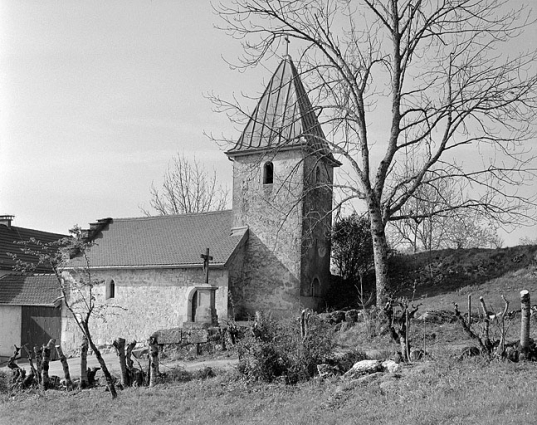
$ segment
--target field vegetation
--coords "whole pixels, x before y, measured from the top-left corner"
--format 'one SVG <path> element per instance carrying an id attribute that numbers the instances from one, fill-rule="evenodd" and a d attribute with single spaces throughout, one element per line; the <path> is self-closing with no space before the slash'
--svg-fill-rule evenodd
<path id="1" fill-rule="evenodd" d="M 166 423 L 205 424 L 365 424 L 531 424 L 537 414 L 534 391 L 537 384 L 536 364 L 532 362 L 512 362 L 504 360 L 491 360 L 484 356 L 461 357 L 464 346 L 478 345 L 465 334 L 453 314 L 453 302 L 459 303 L 460 312 L 465 313 L 468 293 L 473 295 L 476 320 L 472 326 L 479 332 L 477 300 L 482 295 L 491 311 L 500 311 L 504 306 L 501 295 L 510 301 L 510 311 L 520 309 L 519 291 L 525 289 L 537 297 L 536 246 L 493 250 L 461 250 L 421 254 L 407 258 L 405 277 L 400 279 L 399 293 L 410 298 L 413 305 L 422 304 L 410 325 L 411 346 L 426 350 L 427 355 L 404 366 L 395 373 L 375 373 L 359 379 L 347 379 L 337 376 L 320 378 L 308 362 L 316 356 L 318 362 L 328 351 L 343 352 L 351 350 L 369 358 L 393 359 L 400 347 L 393 343 L 374 317 L 351 325 L 345 322 L 329 327 L 319 324 L 311 328 L 311 344 L 302 345 L 303 337 L 298 320 L 285 323 L 269 321 L 261 331 L 262 338 L 247 338 L 236 348 L 248 362 L 243 361 L 238 369 L 224 371 L 205 368 L 192 373 L 182 369 L 169 370 L 156 387 L 125 388 L 113 401 L 103 386 L 68 392 L 55 390 L 43 391 L 35 389 L 19 392 L 9 391 L 7 375 L 0 380 L 0 423 L 32 424 L 38 420 L 53 424 L 117 423 L 122 424 Z M 506 321 L 507 341 L 520 338 L 520 316 L 515 312 Z M 532 316 L 531 339 L 537 337 L 537 323 Z M 491 321 L 491 335 L 499 329 Z M 439 272 L 443 275 L 442 281 L 435 277 Z M 261 369 L 268 364 L 278 368 Z M 261 353 L 247 357 L 247 353 Z"/>

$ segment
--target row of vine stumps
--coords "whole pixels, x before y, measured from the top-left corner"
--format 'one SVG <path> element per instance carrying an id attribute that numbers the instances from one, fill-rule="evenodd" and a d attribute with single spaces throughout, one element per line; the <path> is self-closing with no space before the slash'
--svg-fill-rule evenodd
<path id="1" fill-rule="evenodd" d="M 15 390 L 39 389 L 44 391 L 52 389 L 69 391 L 94 387 L 98 385 L 96 375 L 100 368 L 96 367 L 87 368 L 87 357 L 88 349 L 86 339 L 81 345 L 81 363 L 80 378 L 72 380 L 67 359 L 60 345 L 55 345 L 55 340 L 51 339 L 46 345 L 29 350 L 27 345 L 20 347 L 14 346 L 13 355 L 8 359 L 7 367 L 11 370 L 10 389 Z M 126 344 L 125 339 L 119 337 L 113 344 L 119 359 L 121 371 L 121 381 L 115 380 L 114 385 L 120 388 L 131 386 L 155 385 L 155 378 L 151 379 L 152 357 L 145 368 L 138 361 L 136 366 L 132 354 L 136 341 Z M 49 367 L 51 355 L 54 348 L 62 365 L 64 376 L 63 380 L 57 376 L 49 376 Z M 25 350 L 30 368 L 29 372 L 19 366 L 16 362 L 20 357 L 21 350 Z M 150 346 L 152 352 L 156 350 Z"/>
<path id="2" fill-rule="evenodd" d="M 120 373 L 119 377 L 112 376 L 111 383 L 106 382 L 106 389 L 115 399 L 116 393 L 116 388 L 123 389 L 129 387 L 140 387 L 144 386 L 153 387 L 165 378 L 165 374 L 160 371 L 160 358 L 167 357 L 174 353 L 192 353 L 196 355 L 202 355 L 203 351 L 214 352 L 216 346 L 220 350 L 226 351 L 226 338 L 234 345 L 238 336 L 238 330 L 234 327 L 226 328 L 202 329 L 198 331 L 182 331 L 178 328 L 155 332 L 147 341 L 147 345 L 136 348 L 138 344 L 135 340 L 127 344 L 124 338 L 117 338 L 112 345 L 118 358 Z M 13 354 L 7 362 L 7 366 L 11 371 L 8 384 L 10 391 L 22 391 L 36 389 L 43 391 L 50 390 L 59 390 L 70 391 L 101 386 L 95 374 L 102 368 L 96 367 L 87 368 L 88 340 L 84 337 L 80 350 L 80 378 L 72 379 L 67 358 L 64 354 L 60 345 L 55 345 L 55 340 L 51 339 L 46 345 L 29 349 L 27 345 L 20 347 L 14 346 Z M 49 375 L 49 366 L 54 349 L 62 365 L 64 378 Z M 26 354 L 30 368 L 28 372 L 17 364 L 23 349 Z M 202 333 L 206 338 L 198 338 L 195 342 L 189 341 L 185 342 L 185 334 L 189 339 L 193 334 L 199 337 Z M 104 361 L 100 352 L 93 352 L 102 366 Z M 177 341 L 172 338 L 173 344 L 165 340 L 180 333 Z M 200 376 L 211 375 L 206 371 L 201 371 Z"/>
<path id="3" fill-rule="evenodd" d="M 247 380 L 271 382 L 280 380 L 287 384 L 293 384 L 316 377 L 342 376 L 347 379 L 359 379 L 378 372 L 394 373 L 400 371 L 404 364 L 431 359 L 424 344 L 423 348 L 412 347 L 409 335 L 410 326 L 417 321 L 435 321 L 430 311 L 416 318 L 419 305 L 414 306 L 406 299 L 391 299 L 380 309 L 340 311 L 316 314 L 309 310 L 303 310 L 299 320 L 277 321 L 260 313 L 245 327 L 241 327 L 232 321 L 227 328 L 219 328 L 211 345 L 225 351 L 227 345 L 239 355 L 238 372 Z M 528 291 L 524 290 L 520 292 L 520 310 L 509 310 L 509 302 L 502 296 L 504 306 L 502 312 L 494 313 L 489 310 L 484 299 L 480 296 L 477 311 L 472 311 L 472 298 L 468 296 L 468 310 L 466 314 L 461 313 L 456 303 L 450 315 L 470 338 L 476 341 L 476 346 L 466 348 L 458 357 L 481 355 L 486 358 L 517 362 L 537 360 L 537 348 L 530 336 L 530 318 L 533 311 Z M 29 350 L 27 346 L 15 347 L 13 355 L 8 362 L 8 367 L 11 371 L 10 386 L 11 391 L 32 389 L 47 390 L 52 389 L 68 391 L 87 388 L 98 385 L 95 375 L 99 368 L 86 368 L 87 341 L 83 342 L 81 349 L 81 377 L 76 380 L 71 379 L 67 359 L 60 346 L 52 339 L 47 345 Z M 175 349 L 181 349 L 186 344 L 167 344 L 166 339 L 181 341 L 181 330 L 158 331 L 149 338 L 147 346 L 140 351 L 148 355 L 144 365 L 133 355 L 136 345 L 136 341 L 127 344 L 124 338 L 117 338 L 113 344 L 120 366 L 120 377 L 112 380 L 113 389 L 107 381 L 107 390 L 115 395 L 115 387 L 122 389 L 127 387 L 156 386 L 163 376 L 159 369 L 159 360 Z M 397 345 L 398 349 L 394 357 L 384 361 L 369 358 L 357 347 L 344 352 L 338 351 L 330 335 L 344 327 L 360 321 L 372 322 L 379 334 L 388 334 Z M 510 342 L 506 340 L 506 320 L 511 321 L 520 315 L 520 340 Z M 55 349 L 63 367 L 64 379 L 48 375 L 51 353 Z M 16 363 L 21 350 L 25 350 L 31 368 L 28 373 Z M 200 344 L 190 344 L 199 355 Z"/>

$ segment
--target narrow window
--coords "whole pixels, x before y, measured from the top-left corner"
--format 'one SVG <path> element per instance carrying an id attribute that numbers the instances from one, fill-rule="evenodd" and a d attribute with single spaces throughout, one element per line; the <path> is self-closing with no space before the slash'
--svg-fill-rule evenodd
<path id="1" fill-rule="evenodd" d="M 263 183 L 264 184 L 273 184 L 273 175 L 274 167 L 272 162 L 268 162 L 264 164 Z"/>
<path id="2" fill-rule="evenodd" d="M 316 277 L 315 277 L 312 282 L 311 287 L 312 296 L 315 297 L 319 297 L 320 295 L 320 282 L 318 278 Z"/>
<path id="3" fill-rule="evenodd" d="M 320 183 L 321 177 L 321 171 L 319 166 L 317 166 L 315 172 L 315 183 L 318 184 Z"/>
<path id="4" fill-rule="evenodd" d="M 109 279 L 106 283 L 106 295 L 105 297 L 106 299 L 115 298 L 115 283 L 113 279 Z"/>

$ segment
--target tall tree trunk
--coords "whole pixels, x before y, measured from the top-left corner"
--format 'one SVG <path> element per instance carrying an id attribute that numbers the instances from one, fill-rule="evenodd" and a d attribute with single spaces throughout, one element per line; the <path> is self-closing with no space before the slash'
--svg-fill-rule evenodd
<path id="1" fill-rule="evenodd" d="M 81 347 L 80 368 L 80 388 L 85 388 L 89 386 L 89 383 L 87 371 L 87 362 L 88 344 L 88 340 L 86 336 L 87 335 L 83 335 Z"/>
<path id="2" fill-rule="evenodd" d="M 63 352 L 60 345 L 56 345 L 56 350 L 58 354 L 63 370 L 67 389 L 71 389 L 73 385 L 71 380 L 69 368 L 68 363 L 66 357 Z"/>
<path id="3" fill-rule="evenodd" d="M 369 210 L 371 221 L 371 232 L 373 241 L 374 259 L 376 282 L 376 302 L 378 307 L 383 307 L 387 299 L 387 288 L 389 283 L 388 270 L 388 246 L 380 208 L 371 208 L 371 204 Z"/>
<path id="4" fill-rule="evenodd" d="M 100 352 L 97 347 L 92 340 L 91 336 L 87 322 L 85 321 L 81 323 L 83 327 L 85 333 L 89 344 L 94 353 L 97 360 L 101 367 L 101 369 L 105 377 L 106 382 L 111 395 L 113 399 L 117 398 L 117 394 L 113 379 Z"/>

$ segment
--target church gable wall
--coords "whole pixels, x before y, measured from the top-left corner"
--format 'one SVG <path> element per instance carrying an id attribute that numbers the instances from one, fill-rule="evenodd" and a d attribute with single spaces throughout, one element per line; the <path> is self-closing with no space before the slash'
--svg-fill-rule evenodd
<path id="1" fill-rule="evenodd" d="M 117 337 L 122 337 L 129 341 L 145 342 L 151 334 L 157 330 L 181 326 L 187 320 L 189 295 L 195 286 L 200 286 L 204 281 L 204 273 L 201 267 L 184 269 L 144 269 L 93 271 L 93 279 L 104 281 L 93 288 L 99 306 L 106 306 L 103 311 L 106 315 L 106 321 L 99 317 L 98 308 L 90 320 L 90 328 L 94 341 L 99 345 L 110 345 Z M 228 280 L 228 271 L 223 269 L 210 269 L 210 285 L 219 287 L 216 293 L 216 309 L 220 320 L 227 318 Z M 63 310 L 62 343 L 66 352 L 71 352 L 79 348 L 81 343 L 81 334 L 69 311 Z M 106 299 L 106 287 L 112 278 L 114 282 L 114 298 Z"/>

